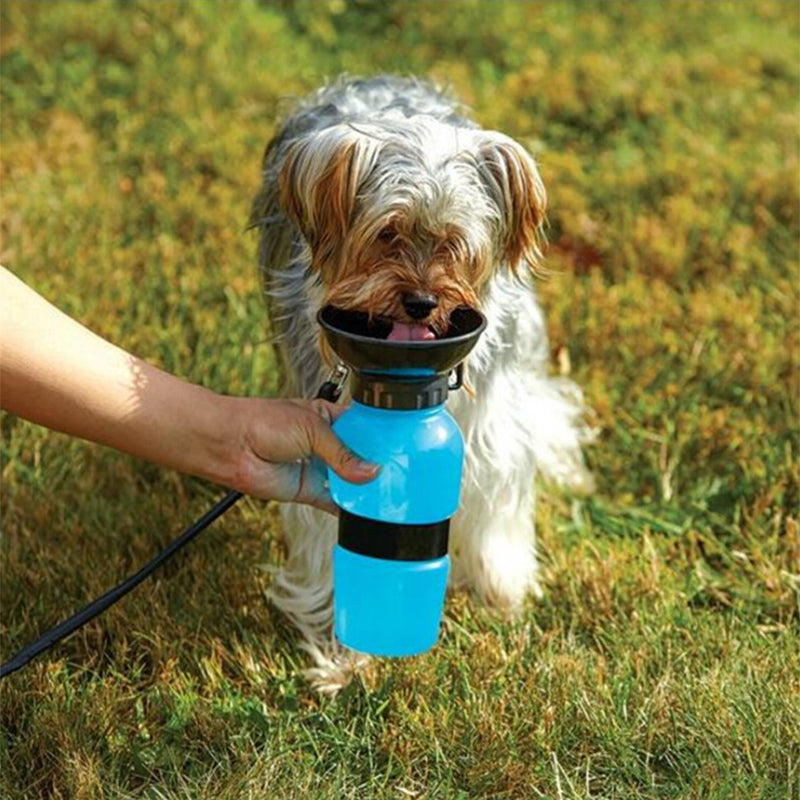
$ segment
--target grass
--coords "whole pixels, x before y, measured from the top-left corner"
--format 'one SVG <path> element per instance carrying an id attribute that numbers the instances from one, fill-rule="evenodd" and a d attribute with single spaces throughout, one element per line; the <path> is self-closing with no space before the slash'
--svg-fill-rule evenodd
<path id="1" fill-rule="evenodd" d="M 258 565 L 281 559 L 274 506 L 244 500 L 161 573 L 100 619 L 1 685 L 0 795 L 9 798 L 775 798 L 800 798 L 800 545 L 798 441 L 798 9 L 791 3 L 368 3 L 3 3 L 0 99 L 3 262 L 43 294 L 108 338 L 184 377 L 233 394 L 273 394 L 275 379 L 256 278 L 253 240 L 243 233 L 262 150 L 289 98 L 343 71 L 416 73 L 447 80 L 483 123 L 517 137 L 537 155 L 551 196 L 548 263 L 554 275 L 538 286 L 548 314 L 554 357 L 584 387 L 602 436 L 588 454 L 599 485 L 593 497 L 578 501 L 544 490 L 538 512 L 546 594 L 517 621 L 500 621 L 462 594 L 449 602 L 444 641 L 430 656 L 379 663 L 335 700 L 319 699 L 298 675 L 304 662 L 291 630 L 263 598 L 267 578 Z M 220 495 L 217 489 L 5 416 L 2 420 L 2 651 L 5 656 L 130 573 Z"/>

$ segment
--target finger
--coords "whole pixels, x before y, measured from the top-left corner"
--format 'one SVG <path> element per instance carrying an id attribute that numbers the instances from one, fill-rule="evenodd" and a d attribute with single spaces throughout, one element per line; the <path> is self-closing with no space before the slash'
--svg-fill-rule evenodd
<path id="1" fill-rule="evenodd" d="M 328 465 L 344 480 L 354 483 L 363 483 L 374 479 L 380 471 L 380 466 L 363 460 L 341 442 L 329 426 L 320 416 L 311 433 L 311 441 L 312 451 Z"/>
<path id="2" fill-rule="evenodd" d="M 338 517 L 340 509 L 332 500 L 326 502 L 324 499 L 320 498 L 309 503 L 309 505 L 320 509 Z"/>
<path id="3" fill-rule="evenodd" d="M 295 502 L 314 506 L 334 514 L 338 514 L 338 508 L 333 501 L 327 489 L 324 469 L 319 465 L 315 466 L 309 461 L 298 462 L 275 465 L 270 475 L 269 487 L 265 494 L 265 498 L 286 502 Z"/>
<path id="4" fill-rule="evenodd" d="M 316 399 L 310 403 L 314 409 L 329 425 L 335 421 L 346 411 L 350 408 L 350 404 L 341 404 L 335 403 L 321 399 Z"/>
<path id="5" fill-rule="evenodd" d="M 304 459 L 299 465 L 298 486 L 294 501 L 314 505 L 327 504 L 335 508 L 335 506 L 328 490 L 326 469 L 318 459 Z"/>
<path id="6" fill-rule="evenodd" d="M 339 510 L 332 498 L 328 488 L 327 471 L 323 463 L 315 457 L 303 463 L 304 469 L 301 469 L 300 486 L 296 501 L 306 503 L 338 515 Z"/>

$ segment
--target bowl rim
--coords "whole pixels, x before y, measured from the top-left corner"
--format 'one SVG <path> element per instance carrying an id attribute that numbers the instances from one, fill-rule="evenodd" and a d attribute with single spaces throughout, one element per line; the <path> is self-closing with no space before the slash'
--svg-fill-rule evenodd
<path id="1" fill-rule="evenodd" d="M 434 349 L 438 347 L 451 347 L 479 336 L 485 329 L 488 323 L 486 316 L 478 310 L 469 306 L 460 306 L 455 310 L 462 309 L 467 310 L 477 315 L 480 319 L 480 324 L 472 331 L 456 336 L 430 340 L 390 340 L 355 334 L 335 326 L 323 318 L 324 312 L 328 309 L 343 311 L 330 304 L 321 307 L 316 316 L 317 322 L 325 329 L 337 335 L 341 335 L 354 342 L 368 344 L 372 346 L 384 347 L 388 349 L 411 348 L 415 350 Z"/>

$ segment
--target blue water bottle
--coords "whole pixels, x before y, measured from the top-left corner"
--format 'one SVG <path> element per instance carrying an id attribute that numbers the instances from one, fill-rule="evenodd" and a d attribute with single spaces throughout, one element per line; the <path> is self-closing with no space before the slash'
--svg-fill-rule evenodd
<path id="1" fill-rule="evenodd" d="M 450 561 L 447 553 L 449 522 L 458 507 L 464 451 L 463 435 L 445 406 L 449 390 L 460 387 L 461 363 L 487 324 L 479 312 L 466 308 L 452 312 L 448 333 L 440 339 L 404 342 L 379 339 L 366 315 L 343 311 L 327 306 L 317 316 L 332 350 L 351 368 L 351 407 L 333 425 L 338 437 L 363 458 L 383 466 L 377 478 L 365 484 L 350 484 L 329 470 L 330 492 L 340 510 L 338 542 L 334 551 L 334 627 L 337 638 L 350 649 L 379 656 L 409 656 L 428 651 L 438 639 Z M 456 383 L 450 384 L 450 374 L 456 366 Z"/>

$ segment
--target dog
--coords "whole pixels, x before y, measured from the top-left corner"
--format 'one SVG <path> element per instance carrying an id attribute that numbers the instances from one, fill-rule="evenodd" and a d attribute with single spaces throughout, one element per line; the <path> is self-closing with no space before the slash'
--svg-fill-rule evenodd
<path id="1" fill-rule="evenodd" d="M 441 88 L 420 80 L 388 76 L 363 79 L 340 78 L 301 101 L 268 144 L 262 162 L 262 183 L 252 206 L 250 227 L 259 231 L 258 261 L 279 363 L 289 395 L 312 397 L 330 370 L 330 355 L 323 348 L 315 314 L 326 304 L 391 321 L 391 338 L 427 339 L 445 332 L 451 311 L 464 305 L 482 310 L 489 324 L 467 362 L 468 391 L 452 393 L 448 407 L 460 424 L 466 445 L 461 504 L 450 529 L 451 587 L 465 587 L 502 614 L 518 614 L 527 595 L 540 595 L 534 524 L 535 481 L 538 477 L 573 490 L 588 491 L 592 485 L 581 448 L 592 438 L 581 393 L 572 380 L 548 376 L 549 347 L 544 317 L 535 295 L 533 277 L 541 267 L 546 191 L 534 160 L 520 144 L 502 133 L 483 129 Z M 333 694 L 346 684 L 365 659 L 336 643 L 332 630 L 332 553 L 338 529 L 334 517 L 311 507 L 286 504 L 282 511 L 287 560 L 274 574 L 270 599 L 296 625 L 314 665 L 306 673 L 318 690 Z"/>

